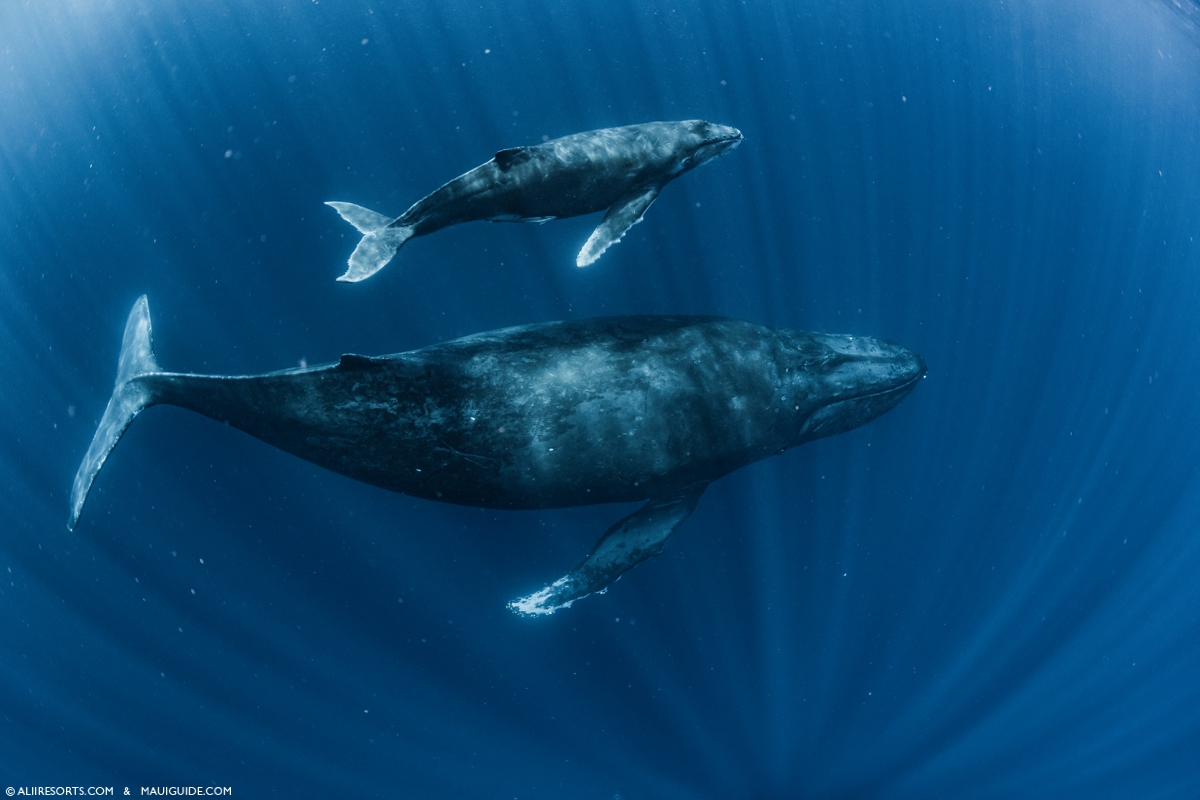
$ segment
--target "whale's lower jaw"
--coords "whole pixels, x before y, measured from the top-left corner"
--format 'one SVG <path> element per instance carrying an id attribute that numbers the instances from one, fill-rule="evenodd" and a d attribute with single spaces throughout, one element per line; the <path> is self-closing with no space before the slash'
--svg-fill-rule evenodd
<path id="1" fill-rule="evenodd" d="M 907 383 L 890 389 L 831 403 L 816 410 L 807 418 L 792 446 L 852 430 L 882 415 L 896 406 L 913 390 L 924 374 L 923 366 L 920 375 Z"/>

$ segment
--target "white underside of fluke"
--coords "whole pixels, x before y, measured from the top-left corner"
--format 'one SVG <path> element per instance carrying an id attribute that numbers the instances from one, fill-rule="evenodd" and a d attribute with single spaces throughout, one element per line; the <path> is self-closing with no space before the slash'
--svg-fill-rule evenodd
<path id="1" fill-rule="evenodd" d="M 405 226 L 392 226 L 394 219 L 354 204 L 339 202 L 325 202 L 364 235 L 349 259 L 347 271 L 336 280 L 343 282 L 357 282 L 366 279 L 387 265 L 401 246 L 413 235 L 412 228 Z"/>
<path id="2" fill-rule="evenodd" d="M 365 234 L 373 232 L 390 224 L 395 221 L 394 219 L 354 204 L 341 202 L 327 202 L 326 204 L 335 209 L 343 219 L 350 223 L 361 233 Z"/>
<path id="3" fill-rule="evenodd" d="M 75 528 L 92 484 L 107 458 L 133 419 L 151 401 L 148 393 L 135 379 L 141 376 L 160 372 L 152 351 L 151 326 L 147 297 L 143 295 L 135 303 L 129 315 L 119 356 L 118 373 L 113 393 L 88 450 L 77 472 L 73 483 L 68 529 Z"/>

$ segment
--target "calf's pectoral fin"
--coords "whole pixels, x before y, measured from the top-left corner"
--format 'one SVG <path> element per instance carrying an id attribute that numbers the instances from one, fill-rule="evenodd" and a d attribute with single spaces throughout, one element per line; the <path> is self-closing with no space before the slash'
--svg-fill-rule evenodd
<path id="1" fill-rule="evenodd" d="M 601 222 L 593 232 L 577 256 L 576 263 L 578 267 L 587 266 L 596 261 L 608 247 L 620 240 L 628 229 L 642 220 L 643 215 L 659 194 L 661 187 L 656 185 L 641 189 L 622 198 L 612 205 Z"/>
<path id="2" fill-rule="evenodd" d="M 533 616 L 550 614 L 593 592 L 602 591 L 622 574 L 647 558 L 659 555 L 665 542 L 693 511 L 708 482 L 700 482 L 687 487 L 676 495 L 651 499 L 646 505 L 610 528 L 581 563 L 567 575 L 531 595 L 509 602 L 508 608 L 518 614 Z"/>

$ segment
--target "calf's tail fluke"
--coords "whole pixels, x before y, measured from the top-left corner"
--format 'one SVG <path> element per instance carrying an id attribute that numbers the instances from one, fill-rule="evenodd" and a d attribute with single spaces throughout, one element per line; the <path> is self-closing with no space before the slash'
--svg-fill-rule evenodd
<path id="1" fill-rule="evenodd" d="M 68 528 L 73 530 L 77 523 L 91 485 L 106 459 L 136 415 L 154 402 L 150 388 L 137 379 L 143 376 L 160 372 L 153 353 L 151 339 L 151 324 L 147 298 L 144 294 L 135 303 L 127 321 L 120 353 L 116 383 L 112 395 L 85 457 L 74 479 Z"/>
<path id="2" fill-rule="evenodd" d="M 413 228 L 405 226 L 393 226 L 394 219 L 354 204 L 339 202 L 326 202 L 364 236 L 348 260 L 348 270 L 336 280 L 344 282 L 356 282 L 364 280 L 387 265 L 402 245 L 413 236 Z"/>

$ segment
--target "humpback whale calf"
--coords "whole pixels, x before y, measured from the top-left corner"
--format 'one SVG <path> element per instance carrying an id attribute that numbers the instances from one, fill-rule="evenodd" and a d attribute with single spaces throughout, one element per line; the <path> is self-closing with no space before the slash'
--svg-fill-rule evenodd
<path id="1" fill-rule="evenodd" d="M 638 221 L 670 180 L 739 146 L 743 137 L 737 129 L 700 120 L 657 122 L 578 133 L 536 145 L 502 150 L 491 160 L 450 181 L 409 208 L 397 219 L 349 203 L 327 202 L 364 236 L 348 260 L 348 270 L 337 280 L 357 283 L 383 268 L 406 241 L 460 223 L 482 220 L 497 222 L 542 222 L 608 210 L 575 259 L 579 268 L 592 263 Z"/>
<path id="2" fill-rule="evenodd" d="M 495 509 L 532 509 L 637 501 L 646 504 L 611 527 L 578 566 L 562 578 L 508 605 L 522 615 L 548 614 L 610 584 L 625 571 L 660 551 L 665 541 L 692 512 L 707 485 L 731 471 L 794 446 L 861 426 L 897 405 L 926 373 L 922 358 L 901 346 L 870 338 L 789 331 L 724 318 L 631 316 L 536 324 L 483 333 L 405 353 L 378 357 L 345 354 L 336 364 L 233 377 L 164 372 L 152 351 L 149 307 L 144 295 L 135 303 L 125 329 L 115 388 L 73 485 L 68 527 L 75 528 L 93 479 L 137 413 L 154 404 L 178 405 L 225 423 L 310 462 L 375 486 L 427 499 Z"/>

